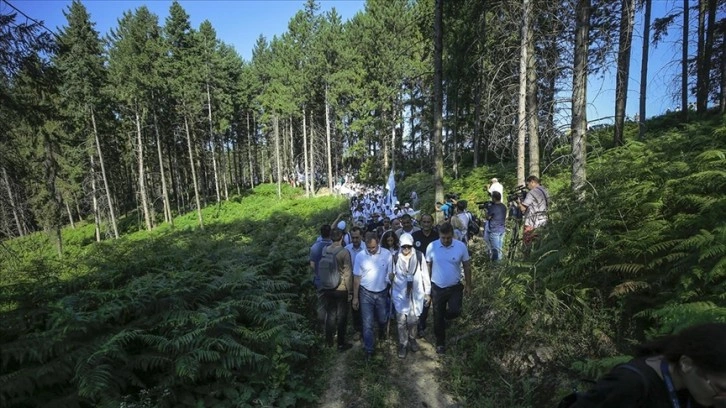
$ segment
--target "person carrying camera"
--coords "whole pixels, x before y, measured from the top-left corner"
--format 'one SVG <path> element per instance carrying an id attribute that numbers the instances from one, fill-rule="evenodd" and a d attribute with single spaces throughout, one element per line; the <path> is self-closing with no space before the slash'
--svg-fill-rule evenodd
<path id="1" fill-rule="evenodd" d="M 502 196 L 498 190 L 491 193 L 492 202 L 486 208 L 486 221 L 485 234 L 487 238 L 487 242 L 491 251 L 491 261 L 502 261 L 502 252 L 505 230 L 505 225 L 507 213 L 507 207 L 501 201 Z"/>
<path id="2" fill-rule="evenodd" d="M 536 229 L 546 225 L 548 218 L 549 192 L 540 184 L 540 179 L 534 175 L 530 175 L 526 180 L 526 186 L 529 191 L 524 200 L 518 199 L 517 203 L 519 208 L 524 214 L 524 227 L 522 240 L 524 245 L 523 250 L 525 257 L 529 255 L 532 244 L 538 236 Z"/>

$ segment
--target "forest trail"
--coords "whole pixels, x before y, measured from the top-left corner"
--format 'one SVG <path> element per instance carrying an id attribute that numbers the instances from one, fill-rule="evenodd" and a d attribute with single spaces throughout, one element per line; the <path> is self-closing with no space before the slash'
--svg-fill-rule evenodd
<path id="1" fill-rule="evenodd" d="M 365 363 L 360 341 L 353 342 L 354 347 L 346 352 L 340 353 L 332 360 L 326 391 L 318 407 L 327 408 L 397 407 L 404 408 L 457 408 L 463 406 L 459 403 L 440 386 L 438 379 L 444 357 L 436 354 L 435 349 L 426 339 L 419 339 L 420 350 L 416 353 L 409 352 L 405 359 L 398 359 L 396 352 L 397 342 L 391 339 L 376 345 L 376 354 L 370 363 Z"/>

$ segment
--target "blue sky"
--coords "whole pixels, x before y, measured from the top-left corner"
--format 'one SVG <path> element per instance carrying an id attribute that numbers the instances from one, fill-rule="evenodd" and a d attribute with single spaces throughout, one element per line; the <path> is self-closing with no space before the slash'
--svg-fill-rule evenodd
<path id="1" fill-rule="evenodd" d="M 253 46 L 260 34 L 270 39 L 285 32 L 290 18 L 304 6 L 304 0 L 180 0 L 181 4 L 189 15 L 192 25 L 196 28 L 205 19 L 211 22 L 217 33 L 218 38 L 234 47 L 243 58 L 249 60 Z M 648 117 L 660 114 L 678 105 L 672 96 L 678 93 L 678 78 L 681 47 L 678 38 L 682 22 L 678 20 L 670 30 L 670 35 L 657 47 L 651 46 L 648 80 Z M 88 0 L 83 2 L 96 25 L 96 30 L 105 35 L 113 28 L 124 11 L 133 10 L 144 4 L 157 15 L 163 25 L 171 4 L 170 0 L 134 1 Z M 592 124 L 611 123 L 614 110 L 615 78 L 615 66 L 613 62 L 603 74 L 591 75 L 588 87 L 588 119 Z M 67 23 L 62 11 L 67 10 L 70 0 L 16 0 L 10 2 L 34 19 L 43 20 L 49 29 L 55 30 Z M 642 44 L 642 13 L 637 13 L 633 43 L 628 100 L 626 112 L 631 118 L 638 110 L 640 67 Z M 345 21 L 364 9 L 365 1 L 353 0 L 321 0 L 320 12 L 327 11 L 334 7 Z M 680 7 L 681 1 L 667 0 L 653 0 L 652 19 L 664 16 L 670 10 Z M 559 121 L 565 125 L 569 122 L 569 89 L 564 89 L 560 96 L 565 111 Z M 8 7 L 2 3 L 3 10 Z"/>

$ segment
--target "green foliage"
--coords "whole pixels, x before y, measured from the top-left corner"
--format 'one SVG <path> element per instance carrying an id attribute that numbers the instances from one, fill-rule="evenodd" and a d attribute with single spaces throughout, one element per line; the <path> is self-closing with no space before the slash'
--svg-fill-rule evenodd
<path id="1" fill-rule="evenodd" d="M 270 406 L 297 406 L 314 400 L 306 376 L 314 338 L 305 316 L 308 305 L 300 301 L 301 288 L 309 279 L 306 257 L 316 226 L 333 217 L 341 202 L 332 197 L 303 202 L 294 198 L 300 192 L 286 187 L 283 200 L 278 200 L 275 186 L 260 186 L 248 197 L 205 209 L 206 230 L 197 230 L 194 214 L 178 217 L 173 228 L 168 226 L 149 232 L 138 232 L 111 242 L 95 243 L 80 236 L 92 237 L 93 229 L 88 225 L 66 234 L 70 250 L 64 261 L 48 256 L 46 236 L 35 235 L 7 243 L 11 246 L 0 256 L 2 314 L 0 396 L 3 406 L 23 406 L 53 403 L 62 405 L 129 406 L 250 406 L 258 402 Z"/>

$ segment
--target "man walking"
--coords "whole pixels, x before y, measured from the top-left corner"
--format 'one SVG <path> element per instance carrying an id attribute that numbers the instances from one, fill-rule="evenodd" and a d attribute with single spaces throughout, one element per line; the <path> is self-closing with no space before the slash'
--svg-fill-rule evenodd
<path id="1" fill-rule="evenodd" d="M 413 240 L 415 249 L 425 254 L 429 245 L 440 238 L 438 232 L 434 227 L 434 220 L 432 215 L 428 214 L 423 214 L 420 219 L 421 230 L 411 233 Z M 430 302 L 424 304 L 423 309 L 418 321 L 418 338 L 424 337 L 427 325 L 428 314 L 430 307 Z M 428 269 L 429 277 L 432 270 Z"/>
<path id="2" fill-rule="evenodd" d="M 540 179 L 531 174 L 526 181 L 526 185 L 529 190 L 528 194 L 523 201 L 518 201 L 518 205 L 524 216 L 524 227 L 522 239 L 523 243 L 523 253 L 526 259 L 529 255 L 533 242 L 537 239 L 538 235 L 536 229 L 545 226 L 548 220 L 549 192 L 540 183 Z"/>
<path id="3" fill-rule="evenodd" d="M 423 312 L 424 304 L 430 304 L 430 292 L 431 286 L 428 266 L 424 259 L 424 255 L 413 247 L 413 238 L 409 233 L 403 233 L 400 239 L 401 248 L 399 254 L 394 259 L 392 282 L 392 301 L 395 307 L 399 346 L 398 351 L 398 358 L 405 358 L 408 350 L 416 352 L 420 349 L 416 341 L 419 315 Z"/>
<path id="4" fill-rule="evenodd" d="M 453 239 L 454 230 L 450 223 L 443 223 L 439 229 L 439 239 L 431 244 L 427 249 L 426 258 L 431 274 L 432 287 L 431 291 L 434 311 L 434 332 L 436 339 L 436 352 L 443 355 L 446 349 L 445 334 L 447 322 L 459 317 L 461 313 L 464 292 L 469 295 L 472 289 L 471 273 L 468 250 L 464 243 Z M 465 286 L 461 283 L 462 267 L 465 280 Z"/>
<path id="5" fill-rule="evenodd" d="M 334 335 L 337 330 L 337 347 L 340 352 L 349 349 L 352 345 L 345 342 L 345 336 L 349 303 L 352 298 L 353 289 L 352 268 L 350 254 L 342 245 L 343 231 L 335 227 L 331 233 L 332 244 L 324 249 L 322 259 L 332 258 L 328 265 L 321 261 L 320 267 L 328 267 L 337 268 L 337 273 L 340 277 L 340 282 L 335 289 L 321 289 L 320 299 L 325 313 L 325 333 L 326 345 L 332 348 L 334 341 Z"/>
<path id="6" fill-rule="evenodd" d="M 388 318 L 388 303 L 389 299 L 387 289 L 390 282 L 389 275 L 392 271 L 392 255 L 388 250 L 379 246 L 378 237 L 372 233 L 367 233 L 365 240 L 366 250 L 359 253 L 356 257 L 354 269 L 354 288 L 352 306 L 355 311 L 360 308 L 361 312 L 363 331 L 363 343 L 367 361 L 371 359 L 374 349 L 374 319 L 378 326 L 380 339 L 385 337 L 385 328 Z"/>
<path id="7" fill-rule="evenodd" d="M 501 194 L 497 191 L 493 191 L 491 195 L 492 203 L 487 209 L 487 214 L 486 233 L 488 245 L 491 250 L 491 260 L 496 262 L 503 259 L 502 253 L 503 243 L 505 232 L 505 225 L 507 213 L 507 207 L 501 203 Z"/>
<path id="8" fill-rule="evenodd" d="M 362 230 L 358 227 L 353 227 L 350 232 L 351 243 L 346 246 L 351 258 L 352 269 L 354 269 L 356 256 L 361 252 L 365 250 L 365 246 L 362 243 Z M 353 309 L 351 314 L 352 318 L 352 325 L 356 332 L 354 340 L 358 340 L 362 332 L 362 322 L 360 309 Z"/>

